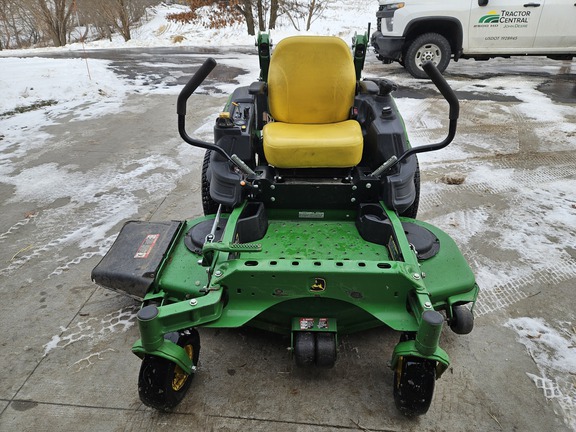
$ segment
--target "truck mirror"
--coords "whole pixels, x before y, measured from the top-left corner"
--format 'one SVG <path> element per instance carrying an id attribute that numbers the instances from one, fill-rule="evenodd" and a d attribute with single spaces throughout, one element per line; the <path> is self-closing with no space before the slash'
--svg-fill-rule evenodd
<path id="1" fill-rule="evenodd" d="M 488 4 L 488 0 L 478 0 L 478 5 L 482 7 L 487 5 Z"/>

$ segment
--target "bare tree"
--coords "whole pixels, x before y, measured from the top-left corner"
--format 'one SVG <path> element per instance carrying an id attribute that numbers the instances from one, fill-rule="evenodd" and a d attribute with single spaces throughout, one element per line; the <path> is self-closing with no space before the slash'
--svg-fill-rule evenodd
<path id="1" fill-rule="evenodd" d="M 255 23 L 254 12 L 256 12 L 256 16 L 258 20 L 258 31 L 267 31 L 266 22 L 267 15 L 269 14 L 268 27 L 270 29 L 275 28 L 278 15 L 280 9 L 279 5 L 282 0 L 243 0 L 237 7 L 242 13 L 246 21 L 248 29 L 248 33 L 251 35 L 255 35 Z"/>
<path id="2" fill-rule="evenodd" d="M 70 22 L 71 16 L 73 9 L 73 0 L 24 0 L 22 3 L 34 16 L 38 23 L 50 38 L 55 46 L 64 46 L 67 42 L 68 29 Z"/>
<path id="3" fill-rule="evenodd" d="M 155 2 L 150 0 L 76 0 L 78 3 L 78 9 L 81 17 L 95 27 L 101 36 L 111 39 L 113 31 L 121 35 L 126 42 L 132 38 L 131 30 L 139 21 L 145 13 L 147 7 Z"/>
<path id="4" fill-rule="evenodd" d="M 265 31 L 266 29 L 266 25 L 264 21 L 265 17 L 264 18 L 265 12 L 265 6 L 266 6 L 262 0 L 256 0 L 256 4 L 258 20 L 259 30 L 261 31 Z"/>
<path id="5" fill-rule="evenodd" d="M 311 0 L 307 1 L 297 0 L 282 0 L 280 5 L 282 13 L 286 15 L 296 30 L 301 30 L 303 27 L 306 31 L 310 30 L 311 24 L 322 15 L 327 8 L 333 3 L 333 0 Z"/>
<path id="6" fill-rule="evenodd" d="M 208 19 L 210 23 L 210 28 L 221 28 L 227 25 L 244 20 L 246 24 L 248 34 L 255 35 L 257 26 L 259 31 L 267 31 L 267 23 L 269 29 L 275 28 L 278 17 L 282 10 L 281 5 L 286 0 L 185 0 L 191 10 L 187 12 L 170 15 L 169 18 L 175 21 L 185 23 L 190 23 L 202 19 Z M 207 17 L 207 6 L 210 12 Z"/>
<path id="7" fill-rule="evenodd" d="M 269 29 L 275 29 L 280 7 L 280 4 L 279 4 L 281 0 L 270 0 L 270 8 Z"/>
<path id="8" fill-rule="evenodd" d="M 255 24 L 253 12 L 252 7 L 253 0 L 241 0 L 236 3 L 235 8 L 244 16 L 247 26 L 247 30 L 249 35 L 255 35 Z"/>
<path id="9" fill-rule="evenodd" d="M 39 41 L 41 37 L 41 33 L 34 15 L 27 9 L 26 4 L 18 0 L 0 0 L 0 49 L 21 48 L 26 47 Z"/>
<path id="10" fill-rule="evenodd" d="M 84 39 L 89 33 L 91 29 L 95 29 L 100 37 L 111 38 L 113 32 L 119 33 L 127 42 L 131 37 L 131 29 L 141 18 L 145 13 L 147 6 L 158 3 L 154 0 L 0 0 L 0 49 L 14 46 L 20 47 L 36 43 L 46 38 L 50 40 L 55 47 L 65 45 L 73 36 L 77 25 L 79 32 L 77 38 Z"/>
<path id="11" fill-rule="evenodd" d="M 0 50 L 6 48 L 10 48 L 13 42 L 18 47 L 22 46 L 20 35 L 21 28 L 17 23 L 15 10 L 18 6 L 13 1 L 5 0 L 0 0 Z"/>
<path id="12" fill-rule="evenodd" d="M 131 39 L 131 27 L 139 21 L 144 14 L 148 2 L 140 0 L 99 0 L 100 4 L 100 10 L 106 22 L 120 34 L 126 42 Z"/>
<path id="13" fill-rule="evenodd" d="M 101 12 L 102 5 L 100 1 L 88 0 L 76 0 L 77 8 L 75 12 L 76 16 L 76 24 L 80 26 L 84 25 L 87 29 L 91 28 L 95 33 L 96 37 L 103 39 L 104 38 L 112 40 L 113 27 L 105 15 Z"/>
<path id="14" fill-rule="evenodd" d="M 306 30 L 308 31 L 313 21 L 320 17 L 326 8 L 328 3 L 327 1 L 317 0 L 311 0 L 308 5 L 308 15 L 306 23 Z"/>

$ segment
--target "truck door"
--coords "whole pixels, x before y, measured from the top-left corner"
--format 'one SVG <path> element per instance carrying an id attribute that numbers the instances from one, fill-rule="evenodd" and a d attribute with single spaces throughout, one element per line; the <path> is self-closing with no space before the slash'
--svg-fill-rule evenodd
<path id="1" fill-rule="evenodd" d="M 576 53 L 576 1 L 568 0 L 546 0 L 546 4 L 542 11 L 534 45 L 535 48 L 547 48 L 544 52 L 549 53 L 557 51 Z"/>
<path id="2" fill-rule="evenodd" d="M 472 0 L 469 25 L 469 45 L 467 53 L 500 53 L 504 54 L 527 53 L 532 51 L 544 2 L 544 0 Z M 479 3 L 484 5 L 480 7 Z"/>

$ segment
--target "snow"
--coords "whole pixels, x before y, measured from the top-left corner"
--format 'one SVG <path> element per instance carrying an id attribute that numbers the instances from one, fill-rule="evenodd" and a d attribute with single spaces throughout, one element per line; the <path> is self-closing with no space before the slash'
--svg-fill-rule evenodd
<path id="1" fill-rule="evenodd" d="M 554 399 L 558 401 L 566 416 L 569 425 L 576 430 L 576 387 L 574 387 L 573 377 L 576 373 L 576 328 L 569 322 L 558 322 L 554 328 L 541 318 L 533 318 L 525 317 L 508 320 L 505 325 L 515 331 L 519 342 L 525 346 L 527 351 L 535 363 L 541 375 L 526 373 L 542 391 L 547 399 Z M 560 327 L 559 331 L 555 327 Z"/>
<path id="2" fill-rule="evenodd" d="M 109 62 L 98 60 L 90 60 L 88 70 L 86 62 L 80 59 L 60 59 L 0 57 L 0 87 L 2 94 L 0 101 L 0 115 L 18 108 L 29 107 L 44 101 L 57 101 L 56 104 L 40 110 L 32 110 L 16 116 L 9 116 L 0 120 L 5 141 L 13 149 L 11 157 L 25 153 L 33 147 L 42 145 L 42 139 L 28 140 L 22 139 L 39 130 L 42 125 L 52 124 L 52 118 L 70 113 L 78 120 L 94 117 L 119 110 L 127 94 L 127 86 L 107 66 Z M 6 155 L 0 157 L 0 175 L 11 169 L 10 164 L 6 164 Z"/>
<path id="3" fill-rule="evenodd" d="M 15 161 L 41 148 L 49 136 L 40 129 L 68 115 L 68 121 L 89 119 L 119 111 L 129 95 L 135 92 L 175 94 L 181 89 L 175 86 L 160 87 L 140 86 L 138 80 L 130 82 L 115 74 L 106 60 L 19 58 L 22 54 L 134 47 L 179 46 L 221 46 L 254 47 L 254 37 L 247 35 L 243 24 L 220 30 L 208 29 L 201 25 L 181 25 L 165 21 L 166 14 L 184 11 L 184 7 L 162 5 L 149 10 L 147 22 L 133 31 L 133 39 L 126 44 L 118 35 L 111 41 L 95 41 L 84 44 L 74 43 L 62 48 L 0 52 L 0 181 L 13 187 L 11 202 L 30 201 L 42 204 L 73 196 L 74 202 L 46 212 L 34 221 L 39 226 L 65 220 L 65 214 L 73 212 L 77 203 L 88 203 L 95 208 L 84 220 L 84 226 L 75 226 L 61 242 L 73 241 L 86 253 L 53 270 L 55 276 L 81 260 L 103 254 L 114 238 L 109 236 L 110 228 L 138 212 L 138 191 L 170 190 L 177 184 L 179 167 L 172 161 L 153 156 L 139 161 L 127 161 L 123 173 L 102 172 L 95 167 L 92 172 L 80 173 L 71 165 L 65 166 L 47 163 L 20 172 Z M 478 105 L 472 115 L 462 116 L 461 126 L 472 128 L 488 116 L 501 133 L 493 142 L 487 142 L 481 134 L 468 133 L 466 145 L 453 145 L 440 152 L 421 154 L 421 161 L 433 170 L 458 161 L 467 171 L 462 191 L 482 191 L 491 196 L 511 187 L 516 191 L 515 204 L 501 214 L 494 214 L 490 203 L 474 209 L 448 212 L 429 220 L 453 236 L 466 251 L 481 233 L 492 235 L 492 241 L 516 258 L 512 266 L 493 257 L 476 258 L 468 254 L 485 297 L 485 305 L 476 312 L 481 315 L 504 307 L 527 296 L 517 287 L 550 272 L 541 258 L 558 263 L 553 272 L 558 279 L 569 280 L 576 274 L 573 260 L 566 251 L 576 249 L 575 175 L 534 168 L 528 178 L 525 172 L 499 164 L 467 160 L 478 155 L 511 154 L 518 152 L 520 130 L 510 130 L 510 118 L 522 116 L 539 124 L 536 133 L 551 151 L 574 149 L 576 133 L 576 106 L 557 104 L 537 89 L 538 79 L 496 76 L 480 80 L 448 81 L 460 91 L 481 91 L 516 98 L 521 102 L 512 108 L 495 108 L 492 104 Z M 546 396 L 558 399 L 570 424 L 576 428 L 574 414 L 575 386 L 567 381 L 576 373 L 575 342 L 572 322 L 548 324 L 544 319 L 525 317 L 507 321 L 506 326 L 514 330 L 536 363 L 542 377 L 530 376 Z M 372 0 L 334 1 L 323 17 L 315 22 L 307 34 L 336 35 L 349 42 L 356 31 L 362 33 L 374 19 L 376 3 Z M 397 103 L 407 122 L 407 128 L 413 142 L 426 142 L 432 130 L 444 135 L 443 121 L 429 112 L 434 101 L 399 98 Z M 225 95 L 237 86 L 249 84 L 259 72 L 253 56 L 231 54 L 217 61 L 233 66 L 241 65 L 246 72 L 238 77 L 238 84 L 221 84 L 217 87 Z M 452 186 L 428 183 L 422 198 L 423 205 L 442 207 L 444 194 Z M 273 42 L 300 32 L 283 20 L 271 34 Z M 58 103 L 12 116 L 1 116 L 5 112 L 47 101 Z M 208 116 L 196 133 L 202 136 L 211 134 L 213 116 Z M 33 254 L 18 260 L 0 272 L 4 274 L 44 251 L 38 248 Z M 97 193 L 115 187 L 124 192 L 118 200 Z M 29 222 L 33 215 L 18 222 L 1 235 L 0 239 Z M 46 352 L 69 341 L 58 338 L 46 345 Z M 419 88 L 423 82 L 408 78 L 405 85 Z M 31 179 L 42 178 L 45 187 L 37 188 Z M 140 168 L 130 172 L 132 162 Z M 548 223 L 541 224 L 544 212 Z M 137 187 L 129 180 L 137 178 Z"/>
<path id="4" fill-rule="evenodd" d="M 71 111 L 88 100 L 95 104 L 91 106 L 90 110 L 95 116 L 110 109 L 109 103 L 120 105 L 125 95 L 126 90 L 123 84 L 107 66 L 107 61 L 94 61 L 87 62 L 81 59 L 68 59 L 62 60 L 39 58 L 19 58 L 14 59 L 2 59 L 3 68 L 0 83 L 3 89 L 3 96 L 0 102 L 0 110 L 7 111 L 14 108 L 18 105 L 28 105 L 41 100 L 59 100 L 58 113 Z M 100 103 L 105 101 L 108 105 Z"/>
<path id="5" fill-rule="evenodd" d="M 43 101 L 58 100 L 58 105 L 1 120 L 5 140 L 11 142 L 21 141 L 21 133 L 30 133 L 38 130 L 40 125 L 50 122 L 51 117 L 73 111 L 77 119 L 85 119 L 118 110 L 128 93 L 138 87 L 139 92 L 148 91 L 136 82 L 130 83 L 123 81 L 108 68 L 109 61 L 102 60 L 23 58 L 17 56 L 34 52 L 54 52 L 143 47 L 182 46 L 237 46 L 254 47 L 256 37 L 248 35 L 244 24 L 239 24 L 222 30 L 208 29 L 198 24 L 183 25 L 167 21 L 165 15 L 189 10 L 183 5 L 161 5 L 148 10 L 148 21 L 133 31 L 133 39 L 127 42 L 117 35 L 110 40 L 95 41 L 87 43 L 73 43 L 61 48 L 46 48 L 34 50 L 18 50 L 0 51 L 0 87 L 2 94 L 0 101 L 0 114 Z M 357 0 L 350 2 L 331 0 L 331 6 L 318 21 L 313 22 L 309 32 L 298 32 L 285 18 L 278 21 L 278 30 L 271 30 L 272 42 L 296 34 L 323 35 L 337 35 L 350 42 L 356 32 L 362 33 L 367 30 L 368 23 L 374 20 L 374 2 L 370 0 Z M 249 84 L 258 73 L 258 65 L 243 61 L 241 54 L 237 60 L 219 60 L 226 64 L 249 66 L 239 84 Z M 148 89 L 157 93 L 177 93 L 179 88 Z M 217 87 L 227 94 L 238 84 Z M 173 43 L 175 36 L 184 36 L 183 42 Z M 32 132 L 31 125 L 38 125 Z M 353 9 L 354 13 L 347 13 Z"/>

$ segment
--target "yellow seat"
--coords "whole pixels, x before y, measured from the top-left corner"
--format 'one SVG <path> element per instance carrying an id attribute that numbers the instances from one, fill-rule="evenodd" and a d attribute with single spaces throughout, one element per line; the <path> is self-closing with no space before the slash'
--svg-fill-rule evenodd
<path id="1" fill-rule="evenodd" d="M 268 76 L 268 98 L 270 114 L 276 120 L 265 125 L 263 129 L 263 144 L 265 157 L 270 164 L 280 168 L 316 168 L 351 167 L 357 165 L 362 158 L 363 140 L 360 124 L 354 120 L 349 120 L 350 111 L 353 106 L 356 87 L 356 75 L 350 49 L 342 39 L 335 37 L 324 37 L 296 36 L 285 39 L 278 43 L 271 58 Z"/>

